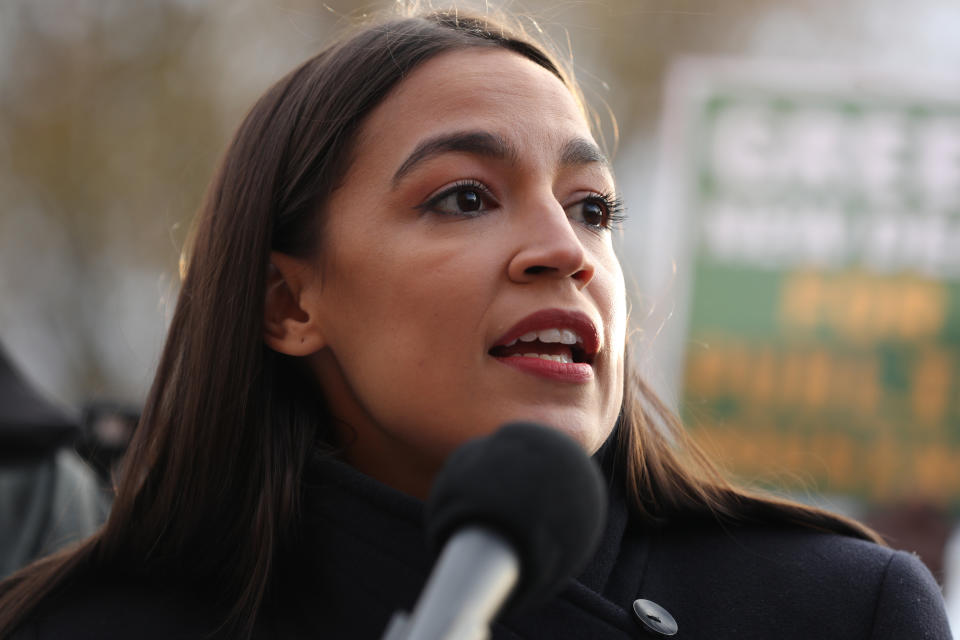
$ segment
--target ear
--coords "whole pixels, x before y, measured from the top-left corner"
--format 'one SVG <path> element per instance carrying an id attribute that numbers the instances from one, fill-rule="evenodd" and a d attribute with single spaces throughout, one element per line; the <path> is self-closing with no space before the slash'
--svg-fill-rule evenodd
<path id="1" fill-rule="evenodd" d="M 294 356 L 305 356 L 317 352 L 326 345 L 316 309 L 309 304 L 320 284 L 317 270 L 311 263 L 280 252 L 272 252 L 268 269 L 265 298 L 264 341 L 269 348 L 284 354 Z"/>

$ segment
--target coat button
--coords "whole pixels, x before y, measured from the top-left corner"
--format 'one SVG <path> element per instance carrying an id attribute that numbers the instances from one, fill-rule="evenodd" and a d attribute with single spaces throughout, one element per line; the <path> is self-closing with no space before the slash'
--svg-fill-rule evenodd
<path id="1" fill-rule="evenodd" d="M 649 600 L 642 599 L 638 599 L 633 602 L 633 610 L 638 619 L 647 630 L 655 634 L 662 636 L 672 636 L 676 634 L 679 626 L 669 612 L 659 605 Z"/>

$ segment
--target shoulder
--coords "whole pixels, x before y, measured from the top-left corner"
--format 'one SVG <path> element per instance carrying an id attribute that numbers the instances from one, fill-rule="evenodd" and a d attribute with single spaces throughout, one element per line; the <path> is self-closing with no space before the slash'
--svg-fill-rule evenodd
<path id="1" fill-rule="evenodd" d="M 72 585 L 45 603 L 21 625 L 12 637 L 15 640 L 67 639 L 72 640 L 127 638 L 188 640 L 214 637 L 224 618 L 204 595 L 187 588 L 176 588 L 128 578 L 113 578 L 83 581 Z"/>
<path id="2" fill-rule="evenodd" d="M 929 572 L 915 555 L 885 547 L 859 538 L 792 525 L 734 525 L 702 522 L 688 523 L 666 529 L 657 535 L 657 545 L 665 551 L 684 552 L 695 557 L 710 556 L 719 568 L 743 567 L 759 573 L 770 571 L 782 576 L 782 580 L 804 583 L 815 579 L 822 589 L 836 582 L 842 587 L 846 581 L 856 581 L 862 588 L 865 580 L 880 584 L 892 574 L 907 571 L 922 577 L 930 577 Z"/>
<path id="3" fill-rule="evenodd" d="M 851 537 L 790 526 L 725 526 L 700 524 L 666 528 L 655 536 L 647 572 L 668 571 L 685 579 L 686 589 L 680 590 L 665 582 L 663 587 L 673 590 L 677 603 L 709 626 L 739 624 L 751 629 L 768 621 L 791 625 L 798 637 L 881 639 L 906 637 L 935 640 L 950 638 L 941 591 L 930 573 L 916 556 Z"/>
<path id="4" fill-rule="evenodd" d="M 942 592 L 927 568 L 916 555 L 898 551 L 892 554 L 886 566 L 874 621 L 874 638 L 902 638 L 901 630 L 910 629 L 914 638 L 932 639 L 949 638 L 950 634 Z"/>

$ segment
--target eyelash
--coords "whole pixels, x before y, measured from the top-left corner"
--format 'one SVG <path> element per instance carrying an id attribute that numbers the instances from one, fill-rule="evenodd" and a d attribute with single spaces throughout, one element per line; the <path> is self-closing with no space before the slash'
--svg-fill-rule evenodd
<path id="1" fill-rule="evenodd" d="M 456 216 L 468 218 L 477 217 L 490 208 L 494 208 L 499 205 L 486 186 L 476 180 L 460 180 L 416 207 L 423 213 L 433 212 L 442 215 Z M 453 212 L 441 209 L 439 205 L 446 199 L 457 194 L 465 193 L 471 191 L 480 194 L 480 204 L 485 208 L 481 211 L 473 212 Z"/>
<path id="2" fill-rule="evenodd" d="M 470 179 L 459 181 L 435 195 L 416 207 L 420 212 L 467 218 L 476 217 L 499 205 L 486 186 L 479 181 Z M 595 224 L 582 220 L 577 221 L 589 228 L 595 230 L 616 229 L 626 218 L 622 199 L 611 193 L 606 192 L 589 195 L 570 206 L 583 205 L 589 203 L 599 205 L 603 210 L 603 222 Z M 453 211 L 445 210 L 439 206 L 443 201 L 453 196 L 472 191 L 480 195 L 479 203 L 482 209 L 475 211 Z"/>
<path id="3" fill-rule="evenodd" d="M 588 226 L 595 229 L 616 229 L 625 221 L 626 217 L 623 199 L 608 191 L 603 193 L 590 195 L 583 199 L 579 204 L 583 204 L 588 202 L 601 204 L 605 211 L 605 215 L 603 223 L 596 225 L 584 222 Z"/>

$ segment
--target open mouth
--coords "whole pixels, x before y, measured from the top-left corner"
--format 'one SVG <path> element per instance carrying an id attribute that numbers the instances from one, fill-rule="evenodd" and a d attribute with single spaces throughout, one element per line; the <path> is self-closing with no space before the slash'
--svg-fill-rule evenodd
<path id="1" fill-rule="evenodd" d="M 563 363 L 573 363 L 592 364 L 593 354 L 589 354 L 584 346 L 583 339 L 570 329 L 553 329 L 531 331 L 512 340 L 506 344 L 493 346 L 489 351 L 490 356 L 501 358 L 538 358 Z"/>

